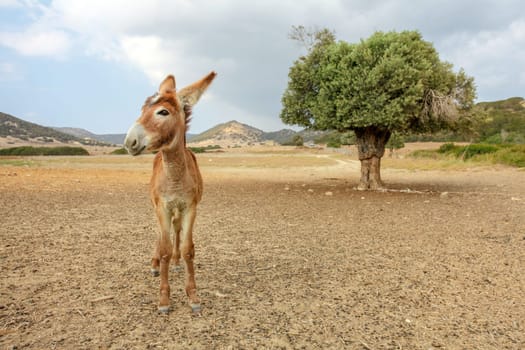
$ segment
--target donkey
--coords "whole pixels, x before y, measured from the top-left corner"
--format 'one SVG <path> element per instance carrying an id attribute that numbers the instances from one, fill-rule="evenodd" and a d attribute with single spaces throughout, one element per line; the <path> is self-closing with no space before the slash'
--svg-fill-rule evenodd
<path id="1" fill-rule="evenodd" d="M 168 75 L 160 85 L 158 93 L 146 99 L 142 109 L 142 114 L 129 130 L 124 141 L 126 148 L 131 155 L 136 156 L 145 151 L 158 151 L 154 158 L 150 189 L 151 200 L 159 223 L 160 231 L 153 255 L 151 271 L 154 276 L 160 275 L 160 297 L 158 309 L 161 313 L 169 313 L 170 288 L 168 278 L 169 267 L 171 259 L 176 267 L 180 267 L 181 255 L 185 263 L 185 288 L 193 314 L 200 312 L 200 301 L 197 295 L 193 261 L 195 254 L 192 231 L 196 214 L 196 208 L 201 198 L 203 190 L 202 178 L 194 155 L 186 146 L 185 132 L 188 130 L 192 108 L 217 75 L 212 71 L 202 79 L 176 92 L 175 76 Z M 173 231 L 174 246 L 169 233 Z"/>

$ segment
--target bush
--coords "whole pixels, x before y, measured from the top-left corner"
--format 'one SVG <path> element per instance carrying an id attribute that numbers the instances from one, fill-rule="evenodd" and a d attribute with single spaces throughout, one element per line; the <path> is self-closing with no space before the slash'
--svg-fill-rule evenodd
<path id="1" fill-rule="evenodd" d="M 354 145 L 356 142 L 355 132 L 351 131 L 350 132 L 346 132 L 342 134 L 341 133 L 340 140 L 341 144 L 344 145 Z"/>
<path id="2" fill-rule="evenodd" d="M 495 162 L 502 164 L 520 167 L 525 167 L 525 145 L 514 145 L 505 147 L 497 152 L 494 157 Z"/>
<path id="3" fill-rule="evenodd" d="M 206 152 L 206 148 L 204 147 L 189 147 L 189 148 L 192 152 L 196 154 L 199 153 L 204 153 Z"/>
<path id="4" fill-rule="evenodd" d="M 300 135 L 294 135 L 292 141 L 295 146 L 303 146 L 304 144 L 304 140 L 302 136 Z"/>
<path id="5" fill-rule="evenodd" d="M 341 135 L 338 133 L 333 133 L 328 136 L 326 145 L 327 147 L 336 148 L 340 148 L 342 144 L 341 141 Z"/>
<path id="6" fill-rule="evenodd" d="M 209 145 L 205 147 L 187 147 L 194 153 L 204 153 L 208 151 L 220 149 L 223 148 L 219 145 Z M 241 146 L 236 146 L 239 147 Z"/>
<path id="7" fill-rule="evenodd" d="M 405 147 L 404 140 L 403 136 L 402 136 L 397 133 L 393 133 L 390 138 L 385 147 L 390 150 L 390 155 L 391 157 L 395 149 L 400 149 L 404 147 Z"/>
<path id="8" fill-rule="evenodd" d="M 498 146 L 490 144 L 472 144 L 465 146 L 458 146 L 451 143 L 445 143 L 438 149 L 438 153 L 445 154 L 450 154 L 455 156 L 466 160 L 478 155 L 494 153 L 500 149 Z"/>
<path id="9" fill-rule="evenodd" d="M 447 153 L 453 153 L 457 150 L 459 146 L 457 146 L 452 143 L 446 143 L 442 145 L 441 145 L 438 150 L 437 152 L 440 153 L 444 154 Z"/>
<path id="10" fill-rule="evenodd" d="M 499 149 L 499 147 L 494 145 L 486 144 L 471 144 L 471 145 L 460 147 L 460 154 L 456 155 L 459 157 L 460 156 L 464 158 L 462 159 L 469 159 L 477 155 L 488 154 L 497 152 Z"/>
<path id="11" fill-rule="evenodd" d="M 282 146 L 303 146 L 304 144 L 304 138 L 300 135 L 296 134 L 298 135 L 295 135 L 291 138 L 281 143 Z"/>
<path id="12" fill-rule="evenodd" d="M 89 155 L 88 151 L 81 147 L 71 147 L 67 146 L 57 147 L 42 147 L 22 146 L 20 147 L 7 148 L 5 149 L 0 149 L 0 155 L 17 156 L 50 156 L 73 155 Z"/>
<path id="13" fill-rule="evenodd" d="M 494 145 L 488 144 L 472 144 L 465 146 L 458 146 L 451 143 L 443 144 L 437 151 L 427 150 L 420 150 L 412 152 L 410 155 L 415 158 L 424 158 L 439 159 L 440 154 L 453 156 L 465 160 L 469 159 L 478 160 L 488 160 L 494 163 L 520 167 L 525 167 L 525 145 L 521 144 L 514 145 L 512 144 Z M 483 155 L 490 155 L 487 157 L 479 157 Z"/>
<path id="14" fill-rule="evenodd" d="M 124 148 L 118 148 L 120 149 L 116 149 L 109 154 L 113 155 L 123 155 L 128 154 L 127 150 Z"/>

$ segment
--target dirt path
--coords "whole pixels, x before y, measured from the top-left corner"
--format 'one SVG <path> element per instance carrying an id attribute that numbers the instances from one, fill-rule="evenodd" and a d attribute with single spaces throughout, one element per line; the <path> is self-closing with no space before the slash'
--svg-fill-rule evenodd
<path id="1" fill-rule="evenodd" d="M 0 349 L 292 349 L 525 349 L 525 172 L 506 168 L 463 171 L 425 171 L 385 170 L 383 176 L 393 192 L 361 192 L 353 190 L 359 176 L 353 165 L 335 162 L 327 166 L 257 167 L 247 161 L 246 167 L 215 166 L 221 156 L 199 156 L 204 173 L 205 193 L 195 228 L 197 285 L 204 306 L 201 318 L 192 316 L 183 292 L 183 274 L 171 274 L 173 311 L 166 317 L 156 313 L 158 280 L 147 273 L 156 227 L 147 195 L 149 159 L 125 166 L 102 157 L 98 167 L 75 164 L 34 167 L 0 167 Z"/>

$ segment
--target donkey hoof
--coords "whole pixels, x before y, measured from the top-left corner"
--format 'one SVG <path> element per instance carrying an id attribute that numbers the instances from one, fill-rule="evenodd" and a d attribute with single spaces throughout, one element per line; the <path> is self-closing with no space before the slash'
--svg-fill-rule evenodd
<path id="1" fill-rule="evenodd" d="M 190 304 L 192 311 L 192 312 L 195 316 L 195 314 L 200 314 L 201 310 L 201 305 L 199 304 Z"/>
<path id="2" fill-rule="evenodd" d="M 158 312 L 162 314 L 168 314 L 170 309 L 170 307 L 168 306 L 159 306 L 158 308 Z"/>
<path id="3" fill-rule="evenodd" d="M 150 271 L 153 277 L 158 277 L 160 274 L 158 269 L 151 268 L 151 270 Z"/>

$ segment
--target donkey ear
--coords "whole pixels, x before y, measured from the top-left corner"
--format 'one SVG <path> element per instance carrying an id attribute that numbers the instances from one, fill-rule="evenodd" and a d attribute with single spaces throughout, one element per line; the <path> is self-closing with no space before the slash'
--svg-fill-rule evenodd
<path id="1" fill-rule="evenodd" d="M 173 75 L 168 75 L 159 86 L 159 93 L 161 94 L 165 93 L 169 91 L 175 91 L 176 86 L 175 79 Z"/>
<path id="2" fill-rule="evenodd" d="M 200 80 L 184 88 L 177 92 L 177 95 L 183 106 L 189 106 L 190 108 L 197 103 L 201 96 L 211 83 L 214 79 L 217 73 L 213 71 L 206 76 Z"/>

